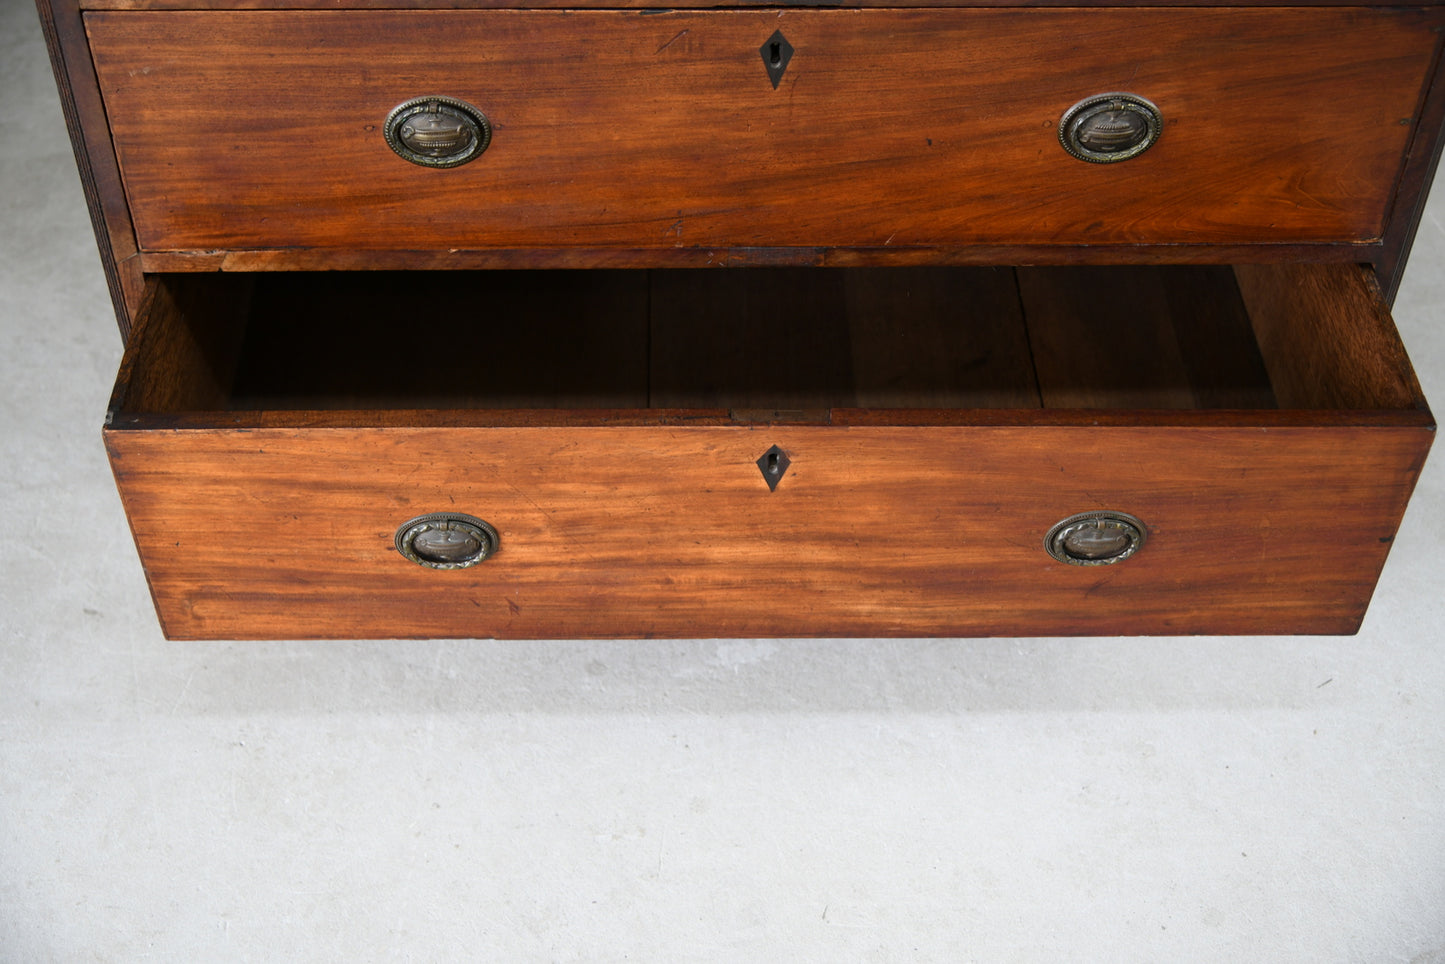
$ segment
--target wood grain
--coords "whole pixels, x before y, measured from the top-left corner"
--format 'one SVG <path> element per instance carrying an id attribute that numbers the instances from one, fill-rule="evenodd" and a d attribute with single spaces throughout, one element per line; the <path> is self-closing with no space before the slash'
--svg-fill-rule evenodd
<path id="1" fill-rule="evenodd" d="M 1276 266 L 1237 266 L 1235 272 L 1281 407 L 1304 408 L 1413 408 L 1426 409 L 1422 392 L 1371 271 L 1362 267 L 1342 269 L 1316 265 L 1284 265 Z"/>
<path id="2" fill-rule="evenodd" d="M 1445 45 L 1437 46 L 1429 81 L 1416 110 L 1417 123 L 1404 159 L 1394 208 L 1389 219 L 1381 257 L 1372 258 L 1387 305 L 1393 305 L 1424 210 L 1430 187 L 1436 172 L 1444 143 L 1441 130 L 1445 127 Z"/>
<path id="3" fill-rule="evenodd" d="M 1223 267 L 1203 268 L 1190 266 L 1171 268 L 1162 273 L 1167 279 L 1164 288 L 1169 319 L 1196 408 L 1271 409 L 1277 404 L 1248 310 L 1241 297 L 1231 268 Z"/>
<path id="4" fill-rule="evenodd" d="M 851 408 L 1030 408 L 1041 402 L 1014 270 L 1006 268 L 970 269 L 930 268 L 896 269 L 849 269 L 844 274 L 856 391 Z"/>
<path id="5" fill-rule="evenodd" d="M 783 267 L 919 267 L 1088 264 L 1125 265 L 1273 263 L 1305 261 L 1327 263 L 1366 263 L 1384 255 L 1378 243 L 1249 245 L 1241 244 L 1091 244 L 1065 245 L 888 246 L 836 248 L 767 246 L 652 248 L 622 247 L 511 248 L 412 250 L 369 250 L 344 247 L 144 252 L 138 258 L 147 273 L 397 270 L 445 270 Z"/>
<path id="6" fill-rule="evenodd" d="M 831 409 L 1146 408 L 1273 408 L 1274 396 L 1230 268 L 1132 266 L 1051 268 L 735 269 L 724 271 L 559 271 L 283 273 L 158 276 L 122 380 L 133 385 L 117 412 L 292 409 L 681 410 L 808 412 L 825 422 Z M 1355 314 L 1378 328 L 1368 291 L 1349 286 L 1337 326 L 1348 329 Z M 1293 277 L 1293 269 L 1264 269 L 1263 274 Z"/>
<path id="7" fill-rule="evenodd" d="M 1007 269 L 779 269 L 653 272 L 651 405 L 662 408 L 829 409 L 837 407 L 926 408 L 1033 407 L 1039 403 L 1013 272 Z"/>
<path id="8" fill-rule="evenodd" d="M 726 271 L 519 271 L 408 273 L 280 273 L 159 276 L 125 363 L 114 413 L 279 409 L 718 410 L 827 410 L 1029 408 L 1138 410 L 1203 408 L 1266 409 L 1282 404 L 1302 409 L 1426 409 L 1418 384 L 1369 270 L 1355 266 L 1279 266 L 858 269 L 734 269 Z"/>
<path id="9" fill-rule="evenodd" d="M 185 376 L 197 353 L 213 351 L 189 333 L 206 329 L 205 288 L 255 281 L 254 313 L 285 333 L 325 313 L 355 319 L 359 305 L 328 293 L 353 290 L 347 278 L 264 276 L 238 279 L 190 275 L 158 282 L 125 365 L 105 443 L 166 632 L 174 637 L 943 635 L 1352 632 L 1358 625 L 1435 431 L 1407 372 L 1373 369 L 1360 387 L 1312 396 L 1324 408 L 1272 411 L 833 408 L 824 418 L 730 417 L 726 380 L 691 409 L 195 412 L 194 405 L 227 393 L 220 378 Z M 983 272 L 985 297 L 960 305 L 958 282 L 976 271 L 883 274 L 765 269 L 703 274 L 734 287 L 699 291 L 731 314 L 741 294 L 811 312 L 803 349 L 832 311 L 834 327 L 872 337 L 911 317 L 926 386 L 931 363 L 957 361 L 939 319 L 965 327 L 1007 314 L 1009 272 Z M 1260 325 L 1267 353 L 1305 354 L 1302 343 L 1350 335 L 1304 378 L 1346 376 L 1349 352 L 1392 354 L 1399 342 L 1358 268 L 1242 273 L 1250 302 L 1279 317 Z M 416 515 L 445 509 L 477 514 L 500 529 L 502 552 L 473 570 L 436 573 L 405 561 L 391 548 L 395 528 Z M 1044 533 L 1057 520 L 1087 509 L 1118 509 L 1144 518 L 1151 538 L 1141 554 L 1119 566 L 1080 569 L 1055 562 L 1040 548 Z M 503 301 L 517 308 L 547 288 L 561 292 L 552 312 L 583 291 L 609 290 L 637 302 L 639 271 L 614 277 L 533 275 Z M 907 372 L 903 354 L 861 358 L 829 346 L 821 370 L 867 385 L 859 372 Z M 776 444 L 792 462 L 776 492 L 770 492 L 754 461 Z M 1310 326 L 1300 313 L 1320 300 L 1362 313 Z M 380 277 L 358 296 L 383 319 L 396 317 Z M 700 344 L 719 346 L 715 321 L 704 313 L 692 318 Z M 354 368 L 395 353 L 351 351 L 330 359 Z M 1210 282 L 1177 295 L 1216 301 L 1220 272 L 1205 272 Z M 362 334 L 352 346 L 394 347 L 383 326 Z M 686 312 L 665 310 L 663 326 L 683 335 Z M 581 323 L 636 331 L 605 314 Z M 1324 294 L 1294 296 L 1300 276 Z M 992 337 L 1023 337 L 1022 327 L 1008 324 Z M 570 341 L 555 329 L 547 335 L 566 355 Z M 1300 390 L 1286 378 L 1283 396 L 1297 404 Z M 1153 320 L 1174 325 L 1182 316 L 1169 310 Z M 298 352 L 263 350 L 283 362 Z"/>
<path id="10" fill-rule="evenodd" d="M 141 244 L 144 250 L 330 246 L 364 250 L 613 247 L 636 249 L 797 247 L 1359 242 L 1380 239 L 1437 41 L 1438 11 L 1366 9 L 1097 9 L 824 10 L 671 12 L 417 11 L 93 12 L 86 21 Z M 492 146 L 479 160 L 452 171 L 405 164 L 386 149 L 379 127 L 394 104 L 430 92 L 476 102 L 497 127 Z M 1091 165 L 1069 158 L 1056 143 L 1059 116 L 1081 97 L 1122 87 L 1149 96 L 1167 116 L 1165 133 L 1155 148 L 1127 164 Z M 798 50 L 778 90 L 767 81 L 758 47 L 778 27 Z"/>
<path id="11" fill-rule="evenodd" d="M 122 360 L 110 412 L 126 410 L 158 412 L 194 412 L 227 409 L 232 397 L 237 364 L 252 308 L 252 278 L 242 275 L 212 276 L 177 276 L 148 279 L 134 331 Z"/>
<path id="12" fill-rule="evenodd" d="M 137 244 L 106 119 L 101 93 L 92 64 L 79 6 L 72 0 L 35 0 L 37 8 L 98 249 L 122 340 L 129 337 L 131 322 L 145 295 L 140 263 L 136 258 Z"/>
<path id="13" fill-rule="evenodd" d="M 1018 268 L 1019 286 L 1044 405 L 1053 408 L 1274 408 L 1275 402 L 1248 316 L 1228 267 L 1080 267 Z"/>
<path id="14" fill-rule="evenodd" d="M 722 636 L 1347 633 L 1357 628 L 1433 433 L 1425 428 L 850 428 L 775 425 L 703 428 L 368 429 L 142 432 L 110 430 L 107 447 L 165 630 L 181 638 Z M 468 511 L 499 528 L 502 550 L 478 568 L 452 572 L 424 571 L 393 551 L 393 531 L 412 516 L 439 510 Z M 1079 568 L 1056 563 L 1040 547 L 1046 529 L 1071 513 L 1100 508 L 1130 511 L 1149 525 L 1150 543 L 1134 558 L 1110 568 Z M 776 492 L 770 492 L 753 461 L 776 443 L 793 462 Z"/>

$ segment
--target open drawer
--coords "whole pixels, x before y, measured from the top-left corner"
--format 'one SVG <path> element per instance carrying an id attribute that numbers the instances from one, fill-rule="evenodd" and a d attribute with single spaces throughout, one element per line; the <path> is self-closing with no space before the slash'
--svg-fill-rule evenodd
<path id="1" fill-rule="evenodd" d="M 1433 436 L 1432 419 L 1369 270 L 1348 264 L 1226 267 L 931 268 L 152 275 L 107 418 L 106 445 L 166 634 L 202 638 L 1348 633 L 1357 629 Z"/>

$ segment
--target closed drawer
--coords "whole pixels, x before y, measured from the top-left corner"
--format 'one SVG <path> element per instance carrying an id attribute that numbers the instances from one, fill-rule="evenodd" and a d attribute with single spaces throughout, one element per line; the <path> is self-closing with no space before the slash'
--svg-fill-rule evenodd
<path id="1" fill-rule="evenodd" d="M 173 637 L 922 635 L 1350 632 L 1357 628 L 1433 436 L 1432 420 L 1369 272 L 1350 265 L 1224 268 L 984 268 L 204 275 L 152 276 L 107 422 L 106 444 L 165 631 Z M 460 511 L 494 527 L 497 551 L 470 568 L 429 569 L 398 551 L 397 532 L 414 517 Z M 1073 565 L 1046 552 L 1045 537 L 1060 520 L 1098 510 L 1135 518 L 1143 545 L 1113 564 Z"/>
<path id="2" fill-rule="evenodd" d="M 650 253 L 693 251 L 699 264 L 729 249 L 850 247 L 887 250 L 988 245 L 1371 243 L 1384 233 L 1438 43 L 1438 10 L 1287 8 L 624 11 L 117 11 L 88 13 L 86 25 L 139 244 L 147 252 L 223 249 L 426 250 L 586 249 Z M 443 171 L 410 164 L 389 150 L 382 127 L 392 108 L 413 97 L 455 97 L 484 111 L 492 126 L 491 145 L 471 163 Z M 1123 163 L 1092 164 L 1067 155 L 1057 136 L 1061 116 L 1080 99 L 1115 90 L 1134 93 L 1158 105 L 1164 123 L 1157 145 Z M 775 88 L 766 65 L 776 30 L 791 55 Z"/>

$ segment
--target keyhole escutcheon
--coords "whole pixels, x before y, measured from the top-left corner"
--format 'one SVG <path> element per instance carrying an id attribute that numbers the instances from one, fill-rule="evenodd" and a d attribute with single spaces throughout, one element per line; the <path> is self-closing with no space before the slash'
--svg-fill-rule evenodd
<path id="1" fill-rule="evenodd" d="M 790 464 L 787 454 L 775 444 L 757 460 L 756 464 L 760 470 L 770 490 L 775 491 L 780 481 L 786 473 Z"/>
<path id="2" fill-rule="evenodd" d="M 763 44 L 759 51 L 772 87 L 777 89 L 794 53 L 794 48 L 779 29 Z"/>

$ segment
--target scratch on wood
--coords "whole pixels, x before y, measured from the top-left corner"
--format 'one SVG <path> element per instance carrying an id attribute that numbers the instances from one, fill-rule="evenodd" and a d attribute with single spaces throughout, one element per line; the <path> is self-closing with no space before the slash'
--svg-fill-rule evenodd
<path id="1" fill-rule="evenodd" d="M 668 41 L 659 47 L 656 52 L 660 54 L 674 43 L 689 33 L 691 29 L 684 29 Z"/>

